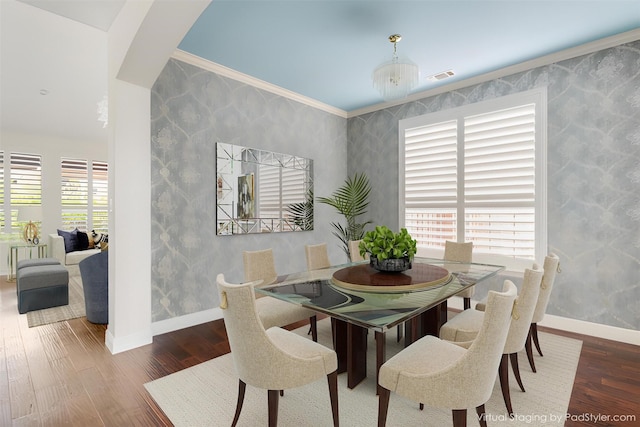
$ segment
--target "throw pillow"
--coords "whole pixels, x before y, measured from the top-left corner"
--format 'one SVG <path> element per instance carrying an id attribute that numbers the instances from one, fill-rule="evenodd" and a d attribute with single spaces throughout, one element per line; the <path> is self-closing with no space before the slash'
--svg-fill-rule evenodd
<path id="1" fill-rule="evenodd" d="M 78 242 L 77 250 L 83 251 L 89 249 L 89 241 L 88 234 L 84 232 L 79 230 L 76 227 L 76 230 L 75 230 L 77 234 Z"/>
<path id="2" fill-rule="evenodd" d="M 64 239 L 65 251 L 67 253 L 75 251 L 77 247 L 78 243 L 77 232 L 76 230 L 70 231 L 71 232 L 58 229 L 57 231 L 58 235 Z"/>
<path id="3" fill-rule="evenodd" d="M 93 239 L 95 245 L 98 246 L 103 242 L 107 242 L 108 244 L 108 234 L 104 233 L 98 233 L 94 231 L 96 230 L 92 230 L 92 241 Z"/>

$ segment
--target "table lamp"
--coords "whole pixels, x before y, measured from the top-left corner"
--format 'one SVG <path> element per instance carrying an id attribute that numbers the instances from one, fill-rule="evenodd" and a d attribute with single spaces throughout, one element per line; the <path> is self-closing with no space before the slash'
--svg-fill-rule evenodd
<path id="1" fill-rule="evenodd" d="M 37 223 L 42 221 L 42 205 L 30 205 L 28 206 L 18 206 L 18 221 L 26 223 L 23 229 L 23 237 L 26 242 L 36 244 L 39 242 L 38 225 Z"/>

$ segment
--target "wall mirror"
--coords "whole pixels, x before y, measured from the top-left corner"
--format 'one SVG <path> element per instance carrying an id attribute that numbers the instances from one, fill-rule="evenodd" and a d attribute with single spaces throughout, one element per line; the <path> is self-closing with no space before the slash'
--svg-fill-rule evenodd
<path id="1" fill-rule="evenodd" d="M 313 163 L 311 159 L 218 142 L 216 146 L 216 235 L 228 235 L 313 230 Z"/>

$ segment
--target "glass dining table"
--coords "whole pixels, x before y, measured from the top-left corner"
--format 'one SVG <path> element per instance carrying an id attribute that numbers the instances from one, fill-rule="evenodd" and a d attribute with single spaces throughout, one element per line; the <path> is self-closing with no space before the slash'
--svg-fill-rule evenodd
<path id="1" fill-rule="evenodd" d="M 438 335 L 439 328 L 446 321 L 447 299 L 465 289 L 491 277 L 503 270 L 503 266 L 486 264 L 453 262 L 440 259 L 415 257 L 412 262 L 412 269 L 398 273 L 382 273 L 372 268 L 367 261 L 333 266 L 328 268 L 279 276 L 275 283 L 255 286 L 256 291 L 291 303 L 300 305 L 331 317 L 334 348 L 338 356 L 338 372 L 347 372 L 347 386 L 352 389 L 366 377 L 367 331 L 375 332 L 376 351 L 376 376 L 386 359 L 385 348 L 385 332 L 404 324 L 405 346 L 427 334 Z"/>

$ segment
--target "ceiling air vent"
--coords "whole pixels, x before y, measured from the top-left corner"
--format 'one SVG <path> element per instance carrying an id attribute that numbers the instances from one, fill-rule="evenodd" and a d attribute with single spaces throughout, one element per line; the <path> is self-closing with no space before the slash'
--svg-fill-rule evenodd
<path id="1" fill-rule="evenodd" d="M 430 81 L 440 81 L 451 77 L 455 75 L 455 74 L 452 70 L 448 70 L 446 71 L 441 72 L 425 77 Z"/>

